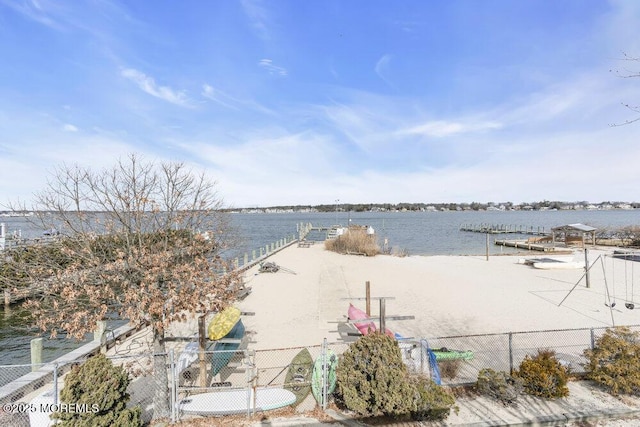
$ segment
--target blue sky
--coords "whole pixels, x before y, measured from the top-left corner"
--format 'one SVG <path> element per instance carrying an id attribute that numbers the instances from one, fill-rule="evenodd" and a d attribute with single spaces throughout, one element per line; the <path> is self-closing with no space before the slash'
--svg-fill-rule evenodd
<path id="1" fill-rule="evenodd" d="M 5 200 L 27 200 L 42 187 L 55 166 L 74 163 L 99 169 L 134 152 L 151 161 L 183 161 L 217 181 L 219 192 L 229 206 L 242 207 L 299 204 L 388 202 L 587 201 L 640 201 L 640 124 L 611 126 L 637 117 L 622 104 L 640 105 L 640 79 L 622 77 L 640 70 L 640 61 L 623 61 L 624 55 L 640 58 L 640 2 L 633 0 L 495 0 L 387 1 L 375 0 L 115 1 L 0 0 L 0 197 Z"/>

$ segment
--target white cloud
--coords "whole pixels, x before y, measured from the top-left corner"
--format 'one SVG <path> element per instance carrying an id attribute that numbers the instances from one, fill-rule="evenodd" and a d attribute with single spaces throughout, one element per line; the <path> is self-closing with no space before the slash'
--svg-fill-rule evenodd
<path id="1" fill-rule="evenodd" d="M 79 129 L 75 126 L 71 124 L 66 124 L 63 126 L 63 130 L 66 132 L 78 132 Z"/>
<path id="2" fill-rule="evenodd" d="M 261 59 L 258 64 L 261 67 L 269 72 L 270 74 L 275 75 L 286 76 L 288 75 L 288 71 L 284 68 L 279 66 L 274 65 L 272 60 L 270 59 Z"/>
<path id="3" fill-rule="evenodd" d="M 161 86 L 157 85 L 154 79 L 137 70 L 129 68 L 121 70 L 121 75 L 137 84 L 139 88 L 150 95 L 179 106 L 190 107 L 191 104 L 184 91 L 177 91 L 167 86 Z"/>

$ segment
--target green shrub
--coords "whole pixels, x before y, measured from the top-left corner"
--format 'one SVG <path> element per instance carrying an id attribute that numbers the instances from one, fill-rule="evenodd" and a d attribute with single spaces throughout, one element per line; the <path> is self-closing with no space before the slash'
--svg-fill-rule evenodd
<path id="1" fill-rule="evenodd" d="M 74 367 L 64 380 L 64 387 L 61 392 L 61 402 L 82 408 L 76 412 L 68 411 L 54 413 L 53 418 L 59 420 L 57 426 L 90 427 L 107 427 L 111 426 L 132 427 L 141 425 L 141 407 L 125 408 L 130 397 L 126 390 L 130 381 L 127 372 L 121 367 L 115 366 L 104 355 L 100 354 L 89 359 L 82 365 Z"/>
<path id="2" fill-rule="evenodd" d="M 395 339 L 379 333 L 373 333 L 362 337 L 352 344 L 343 355 L 337 369 L 337 394 L 347 408 L 361 415 L 387 415 L 396 416 L 410 413 L 413 406 L 413 389 L 409 386 L 407 369 L 402 360 L 400 349 Z"/>
<path id="3" fill-rule="evenodd" d="M 522 380 L 525 393 L 535 396 L 547 398 L 557 398 L 569 396 L 569 391 L 567 384 L 569 375 L 567 370 L 557 359 L 553 350 L 538 350 L 538 354 L 533 358 L 527 355 L 514 375 Z"/>
<path id="4" fill-rule="evenodd" d="M 397 340 L 377 332 L 365 336 L 353 343 L 343 355 L 337 369 L 337 396 L 348 409 L 365 416 L 376 416 L 381 415 L 402 418 L 440 420 L 447 417 L 455 403 L 454 397 L 443 388 L 437 385 L 427 377 L 410 377 L 406 366 L 403 362 Z"/>
<path id="5" fill-rule="evenodd" d="M 438 421 L 447 418 L 452 408 L 458 409 L 455 405 L 455 397 L 444 388 L 435 384 L 431 379 L 424 377 L 415 377 L 411 381 L 416 390 L 414 406 L 411 414 L 413 420 L 423 420 Z"/>
<path id="6" fill-rule="evenodd" d="M 628 327 L 618 327 L 613 329 L 609 329 L 596 341 L 594 349 L 584 351 L 585 355 L 589 361 L 584 367 L 588 378 L 602 385 L 613 395 L 624 394 L 640 394 L 640 333 L 631 331 Z"/>
<path id="7" fill-rule="evenodd" d="M 516 377 L 512 377 L 505 372 L 485 368 L 479 371 L 476 386 L 477 391 L 481 394 L 492 398 L 499 401 L 505 405 L 516 405 L 519 394 L 523 391 L 523 383 L 522 379 Z"/>

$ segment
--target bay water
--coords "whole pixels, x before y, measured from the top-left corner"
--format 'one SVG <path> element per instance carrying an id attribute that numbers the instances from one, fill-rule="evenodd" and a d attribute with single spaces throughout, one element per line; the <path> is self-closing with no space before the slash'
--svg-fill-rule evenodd
<path id="1" fill-rule="evenodd" d="M 260 249 L 285 237 L 297 237 L 297 225 L 310 223 L 314 226 L 326 227 L 353 224 L 372 226 L 375 230 L 380 245 L 386 239 L 392 252 L 400 252 L 410 255 L 484 255 L 486 250 L 486 238 L 485 234 L 459 231 L 461 226 L 483 224 L 549 231 L 553 227 L 569 224 L 580 223 L 603 229 L 612 229 L 640 225 L 640 210 L 560 210 L 556 211 L 457 211 L 435 212 L 345 212 L 235 213 L 231 214 L 232 222 L 238 241 L 232 250 L 227 251 L 226 256 L 243 258 L 246 252 L 251 260 L 254 249 L 258 255 Z M 15 364 L 26 364 L 30 362 L 30 340 L 38 334 L 24 320 L 25 312 L 17 305 L 5 310 L 0 304 L 0 365 Z M 7 234 L 19 233 L 26 238 L 40 237 L 44 230 L 37 229 L 25 217 L 0 217 L 0 223 L 5 223 Z M 43 360 L 49 362 L 81 344 L 65 338 L 51 339 L 45 338 Z M 516 250 L 491 244 L 489 248 L 491 254 L 510 253 Z M 308 238 L 321 240 L 325 237 L 320 232 Z M 519 235 L 499 235 L 500 238 L 523 238 Z"/>

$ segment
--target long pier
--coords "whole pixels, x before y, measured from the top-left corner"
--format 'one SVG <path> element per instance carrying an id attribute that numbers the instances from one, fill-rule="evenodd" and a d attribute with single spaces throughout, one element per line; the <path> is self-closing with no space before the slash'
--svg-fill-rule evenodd
<path id="1" fill-rule="evenodd" d="M 481 223 L 479 224 L 464 224 L 460 226 L 460 231 L 474 232 L 488 234 L 522 234 L 527 235 L 550 236 L 552 231 L 543 227 L 538 227 L 517 225 L 495 224 Z"/>

